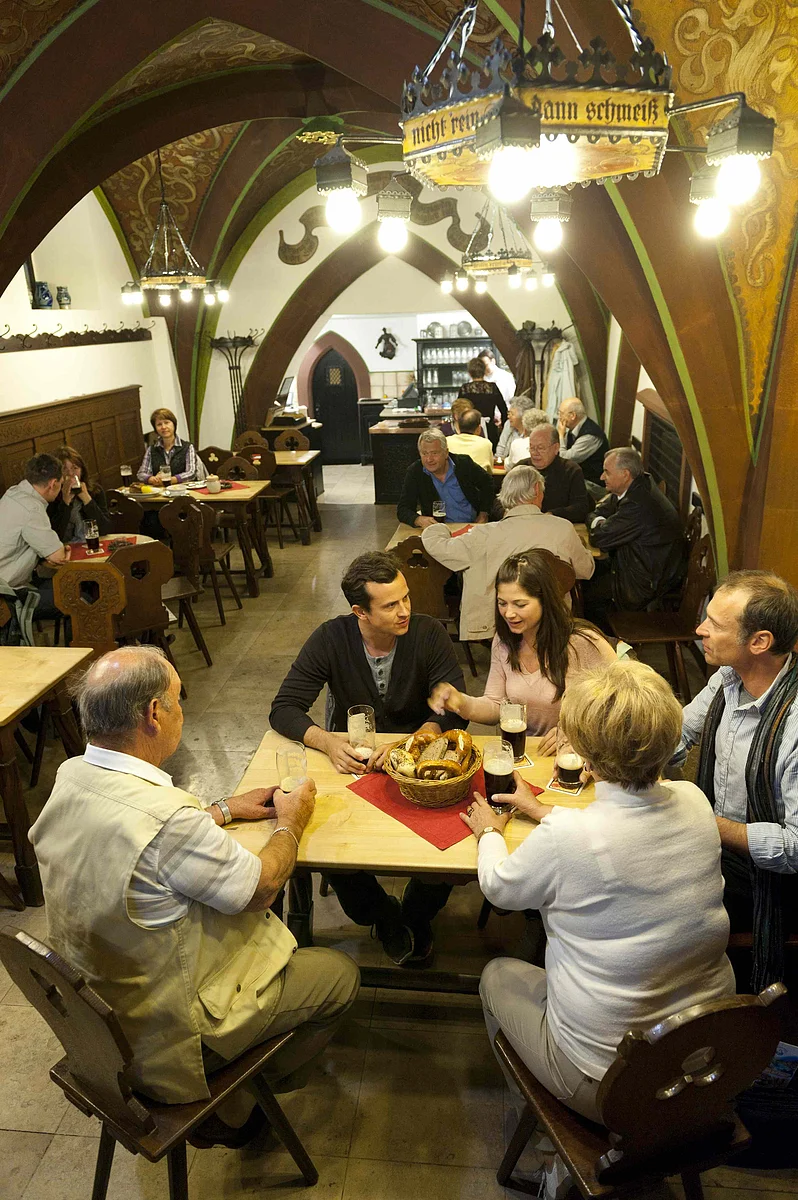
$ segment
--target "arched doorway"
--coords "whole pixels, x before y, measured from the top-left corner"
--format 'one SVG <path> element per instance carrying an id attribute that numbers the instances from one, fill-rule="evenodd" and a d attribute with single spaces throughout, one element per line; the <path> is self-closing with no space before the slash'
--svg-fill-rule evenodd
<path id="1" fill-rule="evenodd" d="M 342 353 L 337 348 L 329 348 L 317 361 L 313 370 L 311 386 L 315 419 L 322 423 L 321 438 L 322 457 L 325 463 L 352 463 L 360 461 L 360 446 L 358 412 L 358 388 L 354 372 Z"/>

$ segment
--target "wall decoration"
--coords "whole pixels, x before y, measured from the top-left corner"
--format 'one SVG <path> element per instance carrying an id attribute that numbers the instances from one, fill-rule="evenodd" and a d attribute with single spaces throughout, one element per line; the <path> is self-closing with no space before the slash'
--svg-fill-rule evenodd
<path id="1" fill-rule="evenodd" d="M 139 322 L 134 328 L 126 328 L 122 323 L 118 329 L 108 329 L 106 325 L 100 330 L 92 330 L 86 325 L 82 331 L 67 331 L 62 333 L 60 322 L 54 331 L 40 332 L 35 324 L 30 332 L 12 334 L 8 323 L 0 333 L 0 353 L 53 349 L 148 341 L 152 339 L 153 322 L 149 327 L 142 327 Z"/>
<path id="2" fill-rule="evenodd" d="M 56 299 L 60 309 L 70 309 L 72 302 L 71 295 L 67 286 L 63 285 L 57 286 Z"/>
<path id="3" fill-rule="evenodd" d="M 53 306 L 53 298 L 47 281 L 34 281 L 33 294 L 33 309 L 51 309 Z"/>
<path id="4" fill-rule="evenodd" d="M 395 336 L 384 327 L 381 335 L 374 347 L 379 349 L 379 353 L 380 357 L 391 360 L 395 357 L 398 346 L 398 342 Z"/>

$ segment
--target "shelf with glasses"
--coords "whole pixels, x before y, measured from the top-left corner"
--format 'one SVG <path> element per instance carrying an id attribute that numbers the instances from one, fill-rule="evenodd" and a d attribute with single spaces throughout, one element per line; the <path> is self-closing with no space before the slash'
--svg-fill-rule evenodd
<path id="1" fill-rule="evenodd" d="M 460 387 L 470 380 L 467 368 L 467 363 L 488 349 L 499 359 L 494 343 L 489 337 L 472 335 L 467 337 L 427 338 L 415 338 L 417 350 L 417 366 L 416 377 L 419 394 L 450 404 L 458 396 Z"/>

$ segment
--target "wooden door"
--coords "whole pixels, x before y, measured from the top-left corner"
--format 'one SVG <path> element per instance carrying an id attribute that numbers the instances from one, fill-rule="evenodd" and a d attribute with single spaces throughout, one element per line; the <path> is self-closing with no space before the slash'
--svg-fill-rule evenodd
<path id="1" fill-rule="evenodd" d="M 315 366 L 312 381 L 312 390 L 315 418 L 323 424 L 321 432 L 322 455 L 324 463 L 355 463 L 360 461 L 360 449 L 357 400 L 358 396 L 354 373 L 342 355 L 331 349 L 326 352 Z"/>

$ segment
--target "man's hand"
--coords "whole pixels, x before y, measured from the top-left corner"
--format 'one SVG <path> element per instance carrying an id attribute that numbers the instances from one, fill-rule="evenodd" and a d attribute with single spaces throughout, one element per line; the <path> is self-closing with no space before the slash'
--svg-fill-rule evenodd
<path id="1" fill-rule="evenodd" d="M 542 804 L 531 788 L 518 771 L 514 771 L 513 776 L 516 786 L 516 791 L 511 794 L 497 794 L 493 796 L 494 803 L 511 804 L 519 811 L 539 822 L 551 812 L 551 806 Z"/>
<path id="2" fill-rule="evenodd" d="M 723 847 L 733 851 L 746 858 L 750 856 L 746 823 L 736 822 L 720 816 L 715 816 L 721 841 Z"/>
<path id="3" fill-rule="evenodd" d="M 453 685 L 447 682 L 441 682 L 434 686 L 427 702 L 429 709 L 441 715 L 448 711 L 461 716 L 463 696 Z"/>
<path id="4" fill-rule="evenodd" d="M 478 792 L 474 792 L 474 799 L 465 812 L 460 814 L 461 819 L 478 839 L 485 828 L 490 827 L 503 831 L 512 814 L 508 813 L 497 813 Z"/>
<path id="5" fill-rule="evenodd" d="M 480 512 L 476 518 L 474 524 L 480 524 L 487 523 L 489 518 L 488 514 L 485 512 Z"/>
<path id="6" fill-rule="evenodd" d="M 431 525 L 436 524 L 435 517 L 423 515 L 418 515 L 414 523 L 417 528 L 423 529 Z"/>
<path id="7" fill-rule="evenodd" d="M 258 788 L 239 795 L 229 797 L 227 803 L 233 818 L 239 820 L 273 819 L 275 815 L 273 796 L 277 788 L 273 786 L 266 788 Z"/>
<path id="8" fill-rule="evenodd" d="M 565 424 L 563 419 L 558 419 L 557 426 L 558 433 L 561 440 L 565 438 L 567 431 L 567 427 Z"/>
<path id="9" fill-rule="evenodd" d="M 365 772 L 383 771 L 385 759 L 391 746 L 391 742 L 379 747 L 374 750 L 365 766 Z"/>
<path id="10" fill-rule="evenodd" d="M 312 815 L 315 807 L 316 787 L 314 780 L 308 779 L 287 794 L 276 788 L 272 789 L 272 802 L 274 807 L 278 825 L 287 825 L 300 837 Z"/>
<path id="11" fill-rule="evenodd" d="M 366 762 L 357 755 L 350 743 L 333 734 L 328 734 L 325 739 L 324 750 L 338 773 L 361 775 L 368 769 Z"/>

